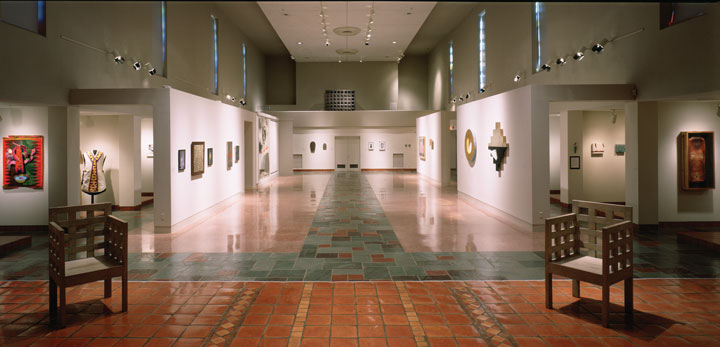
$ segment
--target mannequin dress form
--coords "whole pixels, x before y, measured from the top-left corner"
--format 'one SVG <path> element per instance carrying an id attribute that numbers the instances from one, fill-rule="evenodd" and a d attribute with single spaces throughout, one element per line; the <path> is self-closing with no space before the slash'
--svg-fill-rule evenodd
<path id="1" fill-rule="evenodd" d="M 83 154 L 83 168 L 81 184 L 81 190 L 85 193 L 91 195 L 91 203 L 94 203 L 94 196 L 98 194 L 103 193 L 106 189 L 105 177 L 104 174 L 103 167 L 106 156 L 103 152 L 94 149 Z"/>

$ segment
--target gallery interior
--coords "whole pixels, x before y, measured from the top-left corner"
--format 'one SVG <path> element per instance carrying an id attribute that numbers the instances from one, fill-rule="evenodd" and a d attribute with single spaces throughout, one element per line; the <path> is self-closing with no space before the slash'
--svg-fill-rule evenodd
<path id="1" fill-rule="evenodd" d="M 720 7 L 717 3 L 429 2 L 381 1 L 281 2 L 182 1 L 106 2 L 0 1 L 0 135 L 3 139 L 0 202 L 0 345 L 380 346 L 717 345 L 720 323 L 720 195 L 716 187 L 720 97 Z"/>

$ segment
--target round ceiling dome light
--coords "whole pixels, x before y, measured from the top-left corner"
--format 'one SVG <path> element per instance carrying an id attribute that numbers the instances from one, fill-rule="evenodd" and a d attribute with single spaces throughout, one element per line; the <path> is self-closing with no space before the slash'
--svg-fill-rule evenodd
<path id="1" fill-rule="evenodd" d="M 334 33 L 340 36 L 353 36 L 358 35 L 361 31 L 361 29 L 357 27 L 348 26 L 344 26 L 342 27 L 338 27 L 334 29 L 333 30 Z"/>
<path id="2" fill-rule="evenodd" d="M 358 49 L 344 48 L 342 49 L 337 49 L 336 52 L 339 55 L 353 55 L 358 53 Z"/>

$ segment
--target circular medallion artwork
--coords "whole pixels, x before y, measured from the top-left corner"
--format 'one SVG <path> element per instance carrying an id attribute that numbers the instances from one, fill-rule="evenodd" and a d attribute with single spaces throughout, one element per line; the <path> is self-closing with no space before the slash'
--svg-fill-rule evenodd
<path id="1" fill-rule="evenodd" d="M 465 136 L 464 147 L 466 158 L 470 167 L 474 167 L 477 151 L 477 146 L 476 141 L 471 130 L 467 129 Z"/>
<path id="2" fill-rule="evenodd" d="M 313 140 L 310 144 L 310 149 L 311 153 L 315 153 L 316 145 L 316 144 Z"/>

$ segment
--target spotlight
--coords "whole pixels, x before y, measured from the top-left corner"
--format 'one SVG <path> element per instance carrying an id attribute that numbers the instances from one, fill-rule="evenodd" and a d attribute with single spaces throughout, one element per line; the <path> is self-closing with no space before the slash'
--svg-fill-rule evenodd
<path id="1" fill-rule="evenodd" d="M 365 41 L 364 44 L 365 46 L 369 46 L 369 41 Z"/>
<path id="2" fill-rule="evenodd" d="M 604 45 L 603 45 L 599 43 L 593 45 L 591 49 L 592 51 L 597 53 L 600 54 L 604 49 Z"/>
<path id="3" fill-rule="evenodd" d="M 566 64 L 566 60 L 565 59 L 561 57 L 556 60 L 556 65 L 562 65 Z"/>
<path id="4" fill-rule="evenodd" d="M 243 98 L 241 98 L 239 102 L 241 105 L 246 105 L 246 100 Z"/>
<path id="5" fill-rule="evenodd" d="M 577 61 L 581 61 L 584 57 L 584 53 L 579 51 L 574 54 L 573 59 Z"/>
<path id="6" fill-rule="evenodd" d="M 513 79 L 514 82 L 516 83 L 520 81 L 521 80 L 521 76 L 518 74 L 516 74 Z"/>
<path id="7" fill-rule="evenodd" d="M 452 98 L 451 103 L 455 104 L 457 102 L 456 98 Z"/>
<path id="8" fill-rule="evenodd" d="M 541 70 L 544 70 L 549 72 L 551 70 L 551 66 L 547 63 L 542 65 Z"/>
<path id="9" fill-rule="evenodd" d="M 140 62 L 134 59 L 133 60 L 134 62 L 132 66 L 135 70 L 140 70 L 142 66 Z"/>
<path id="10" fill-rule="evenodd" d="M 145 65 L 148 71 L 148 74 L 152 76 L 156 74 L 157 72 L 155 68 L 149 63 L 146 63 Z"/>
<path id="11" fill-rule="evenodd" d="M 304 43 L 300 41 L 297 42 L 298 45 L 302 45 Z"/>
<path id="12" fill-rule="evenodd" d="M 330 42 L 327 38 L 325 41 L 325 46 L 329 46 L 330 44 Z"/>
<path id="13" fill-rule="evenodd" d="M 458 100 L 459 102 L 463 102 L 464 98 L 463 100 L 463 97 L 459 97 Z"/>
<path id="14" fill-rule="evenodd" d="M 483 93 L 487 90 L 484 88 L 480 88 L 479 92 L 482 93 Z"/>
<path id="15" fill-rule="evenodd" d="M 232 102 L 236 102 L 237 99 L 234 97 L 228 94 L 226 96 L 227 100 L 228 100 Z"/>
<path id="16" fill-rule="evenodd" d="M 295 58 L 292 54 L 290 58 L 292 59 L 290 60 L 295 60 Z"/>
<path id="17" fill-rule="evenodd" d="M 122 64 L 125 62 L 125 58 L 118 53 L 117 51 L 113 51 L 114 61 L 114 62 L 118 64 Z"/>
<path id="18" fill-rule="evenodd" d="M 468 100 L 469 100 L 470 96 L 470 94 L 468 93 L 465 94 L 465 99 Z M 481 90 L 483 90 L 482 87 Z"/>

